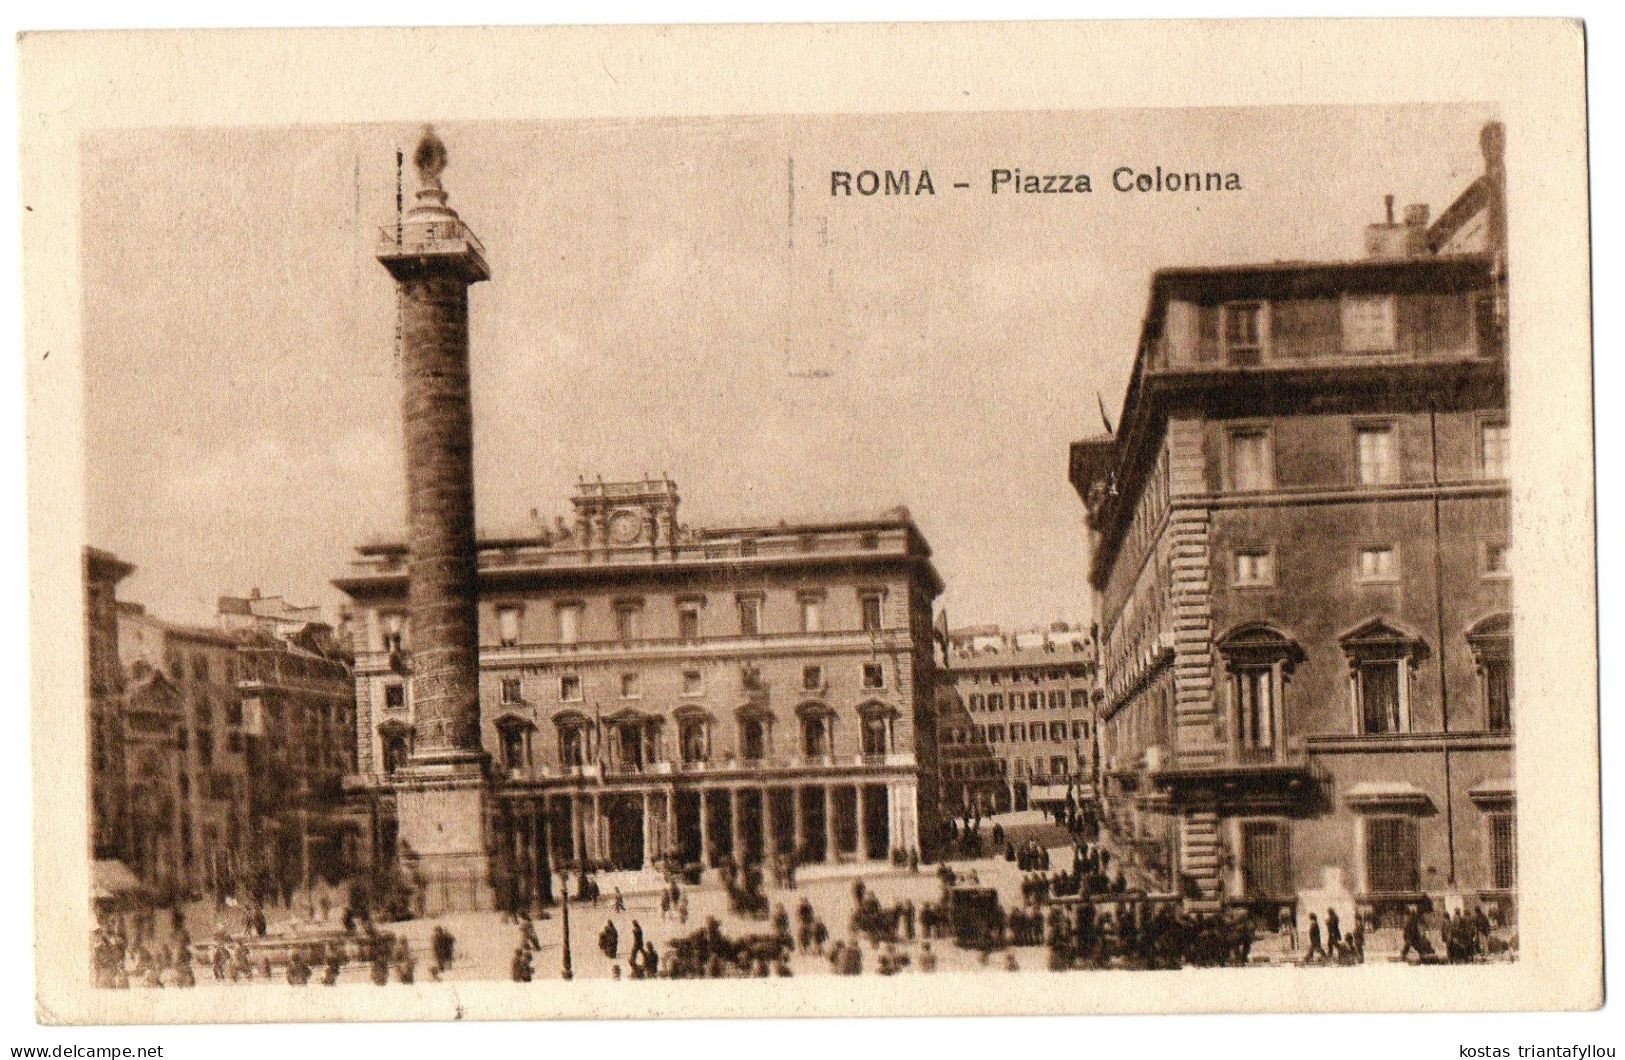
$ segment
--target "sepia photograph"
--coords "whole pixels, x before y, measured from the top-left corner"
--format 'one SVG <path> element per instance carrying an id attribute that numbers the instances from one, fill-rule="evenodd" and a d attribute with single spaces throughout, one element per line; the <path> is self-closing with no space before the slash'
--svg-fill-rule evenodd
<path id="1" fill-rule="evenodd" d="M 1151 986 L 1175 971 L 1230 990 L 1290 982 L 1292 993 L 1234 1008 L 1315 1009 L 1316 977 L 1383 987 L 1386 1008 L 1463 1007 L 1454 976 L 1534 975 L 1526 957 L 1571 945 L 1600 963 L 1601 922 L 1581 913 L 1562 940 L 1520 915 L 1546 866 L 1529 861 L 1527 718 L 1592 742 L 1573 768 L 1597 782 L 1595 648 L 1560 616 L 1520 605 L 1530 560 L 1513 509 L 1554 464 L 1589 476 L 1590 451 L 1542 451 L 1514 396 L 1543 385 L 1516 319 L 1541 259 L 1516 238 L 1553 207 L 1507 177 L 1528 150 L 1505 100 L 1423 101 L 670 114 L 115 124 L 77 137 L 74 199 L 81 457 L 77 558 L 84 813 L 61 855 L 80 861 L 76 952 L 54 948 L 39 973 L 89 990 L 70 1022 L 358 1018 L 348 998 L 390 1018 L 450 1019 L 434 991 L 531 990 L 533 1016 L 588 988 L 598 1015 L 718 1013 L 770 979 L 787 1000 L 845 977 L 888 977 L 905 990 L 876 1014 L 964 1011 L 933 975 L 1003 1011 L 1109 981 L 1141 1012 L 1233 1006 Z M 1521 664 L 1531 640 L 1561 645 L 1594 697 L 1541 703 Z M 1584 1006 L 1584 991 L 1530 1004 Z"/>

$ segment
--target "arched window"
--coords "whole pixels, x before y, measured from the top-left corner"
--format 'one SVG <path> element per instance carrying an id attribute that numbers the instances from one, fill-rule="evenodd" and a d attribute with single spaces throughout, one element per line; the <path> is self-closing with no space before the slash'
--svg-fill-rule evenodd
<path id="1" fill-rule="evenodd" d="M 1238 627 L 1219 638 L 1217 645 L 1223 658 L 1228 678 L 1229 717 L 1232 749 L 1240 757 L 1275 758 L 1279 752 L 1285 716 L 1285 692 L 1288 676 L 1304 655 L 1295 642 L 1271 626 L 1254 623 Z M 1159 710 L 1159 726 L 1166 724 Z"/>
<path id="2" fill-rule="evenodd" d="M 1490 732 L 1510 732 L 1513 727 L 1513 700 L 1512 633 L 1510 616 L 1503 613 L 1486 618 L 1473 626 L 1466 635 L 1478 672 L 1482 701 L 1485 707 L 1486 727 Z"/>
<path id="3" fill-rule="evenodd" d="M 710 716 L 701 711 L 691 709 L 677 714 L 680 761 L 685 765 L 699 765 L 710 760 Z"/>
<path id="4" fill-rule="evenodd" d="M 1400 733 L 1411 731 L 1411 671 L 1427 652 L 1426 644 L 1418 637 L 1382 619 L 1372 619 L 1339 638 L 1348 659 L 1350 675 L 1351 705 L 1356 733 L 1364 735 Z"/>
<path id="5" fill-rule="evenodd" d="M 534 727 L 528 720 L 512 714 L 505 714 L 495 722 L 498 732 L 500 761 L 503 767 L 510 770 L 528 770 L 532 763 L 532 732 Z"/>
<path id="6" fill-rule="evenodd" d="M 412 734 L 410 728 L 398 723 L 387 723 L 379 727 L 384 772 L 391 775 L 408 763 L 412 751 Z"/>
<path id="7" fill-rule="evenodd" d="M 881 756 L 891 753 L 895 747 L 895 721 L 898 711 L 884 704 L 871 701 L 858 707 L 861 723 L 862 753 L 867 756 Z"/>
<path id="8" fill-rule="evenodd" d="M 825 759 L 833 753 L 832 713 L 825 705 L 817 703 L 807 703 L 798 708 L 802 755 L 810 759 Z"/>
<path id="9" fill-rule="evenodd" d="M 771 744 L 771 715 L 761 709 L 746 709 L 740 711 L 738 716 L 739 752 L 741 759 L 748 761 L 760 761 L 769 757 Z"/>
<path id="10" fill-rule="evenodd" d="M 588 743 L 588 722 L 584 716 L 576 712 L 570 712 L 556 716 L 555 721 L 558 731 L 559 762 L 566 769 L 583 766 L 587 763 L 590 749 Z"/>

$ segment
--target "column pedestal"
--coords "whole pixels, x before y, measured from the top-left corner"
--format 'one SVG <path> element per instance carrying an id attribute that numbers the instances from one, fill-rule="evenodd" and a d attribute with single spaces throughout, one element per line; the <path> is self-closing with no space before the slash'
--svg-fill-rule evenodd
<path id="1" fill-rule="evenodd" d="M 494 907 L 487 816 L 489 786 L 478 762 L 470 764 L 411 764 L 395 773 L 398 819 L 399 857 L 410 879 L 418 887 L 423 916 L 435 916 L 450 912 L 488 910 Z"/>

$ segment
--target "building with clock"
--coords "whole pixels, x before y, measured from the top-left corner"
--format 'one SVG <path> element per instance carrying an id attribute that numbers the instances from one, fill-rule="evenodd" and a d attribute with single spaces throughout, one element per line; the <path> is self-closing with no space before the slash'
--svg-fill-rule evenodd
<path id="1" fill-rule="evenodd" d="M 662 478 L 628 482 L 581 482 L 572 500 L 573 519 L 478 541 L 479 727 L 491 777 L 486 826 L 495 890 L 507 898 L 550 895 L 550 872 L 566 865 L 636 871 L 662 864 L 709 866 L 797 853 L 803 861 L 877 861 L 929 846 L 937 816 L 931 615 L 942 586 L 929 547 L 905 508 L 853 519 L 694 529 L 680 524 L 678 487 Z M 350 597 L 356 659 L 357 767 L 348 788 L 367 807 L 375 864 L 388 864 L 398 855 L 393 775 L 411 761 L 414 746 L 407 548 L 401 541 L 359 546 L 350 572 L 334 583 Z"/>

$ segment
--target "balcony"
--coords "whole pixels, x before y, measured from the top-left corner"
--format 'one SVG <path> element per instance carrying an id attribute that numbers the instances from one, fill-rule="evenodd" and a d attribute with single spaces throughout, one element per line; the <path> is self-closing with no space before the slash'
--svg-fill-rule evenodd
<path id="1" fill-rule="evenodd" d="M 1152 799 L 1177 806 L 1219 805 L 1236 808 L 1263 810 L 1300 806 L 1312 799 L 1320 787 L 1318 775 L 1305 751 L 1231 747 L 1225 750 L 1219 761 L 1202 764 L 1173 763 L 1148 770 L 1149 794 Z"/>

